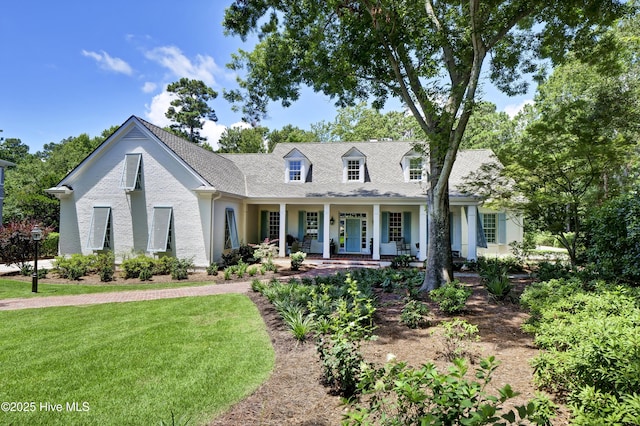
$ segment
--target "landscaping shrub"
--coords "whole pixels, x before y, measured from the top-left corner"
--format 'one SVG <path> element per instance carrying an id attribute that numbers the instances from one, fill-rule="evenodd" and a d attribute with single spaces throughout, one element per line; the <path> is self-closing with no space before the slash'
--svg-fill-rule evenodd
<path id="1" fill-rule="evenodd" d="M 513 287 L 509 281 L 509 276 L 510 262 L 495 258 L 488 259 L 480 258 L 478 264 L 478 270 L 481 282 L 493 298 L 498 301 L 502 301 L 509 297 Z"/>
<path id="2" fill-rule="evenodd" d="M 467 300 L 472 295 L 472 290 L 466 287 L 457 280 L 454 280 L 437 289 L 433 290 L 429 293 L 431 299 L 438 304 L 440 309 L 447 314 L 454 314 L 462 312 L 466 305 Z"/>
<path id="3" fill-rule="evenodd" d="M 461 319 L 457 318 L 451 321 L 446 321 L 441 323 L 441 333 L 444 338 L 444 350 L 442 354 L 447 360 L 452 361 L 457 358 L 468 358 L 472 361 L 475 356 L 471 349 L 470 342 L 475 341 L 479 341 L 478 331 L 478 327 L 469 323 Z"/>
<path id="4" fill-rule="evenodd" d="M 153 259 L 153 266 L 151 271 L 152 275 L 170 275 L 176 261 L 176 257 L 167 256 L 163 256 L 158 258 Z"/>
<path id="5" fill-rule="evenodd" d="M 140 270 L 138 278 L 142 281 L 149 281 L 151 280 L 153 276 L 153 272 L 152 270 L 147 268 L 144 268 Z"/>
<path id="6" fill-rule="evenodd" d="M 293 253 L 290 255 L 291 265 L 291 270 L 294 271 L 298 271 L 300 267 L 303 263 L 306 257 L 306 253 L 298 251 L 299 252 Z"/>
<path id="7" fill-rule="evenodd" d="M 395 357 L 391 356 L 391 360 L 378 370 L 363 364 L 359 386 L 359 391 L 368 397 L 345 414 L 345 425 L 466 425 L 511 424 L 519 420 L 518 425 L 524 420 L 540 425 L 550 425 L 550 419 L 554 412 L 554 406 L 548 399 L 540 396 L 524 405 L 506 412 L 501 411 L 503 403 L 517 395 L 508 384 L 503 386 L 495 396 L 489 394 L 487 389 L 498 363 L 493 356 L 481 361 L 475 375 L 478 381 L 466 379 L 468 368 L 464 360 L 456 359 L 447 374 L 441 374 L 431 362 L 416 369 L 409 367 L 406 363 L 395 361 Z"/>
<path id="8" fill-rule="evenodd" d="M 406 254 L 402 254 L 404 255 L 399 255 L 394 257 L 391 264 L 391 267 L 395 269 L 400 268 L 406 268 L 410 267 L 410 264 L 413 259 L 412 255 Z"/>
<path id="9" fill-rule="evenodd" d="M 12 222 L 5 225 L 0 224 L 0 263 L 12 264 L 21 267 L 35 258 L 35 244 L 31 238 L 31 231 L 38 223 L 34 221 L 26 221 Z M 49 227 L 40 227 L 43 233 L 42 237 L 45 241 L 52 229 Z M 38 255 L 43 256 L 42 251 Z"/>
<path id="10" fill-rule="evenodd" d="M 413 329 L 429 325 L 430 323 L 428 318 L 429 310 L 428 306 L 424 303 L 418 300 L 408 300 L 405 304 L 401 312 L 400 318 L 400 322 L 408 327 Z"/>
<path id="11" fill-rule="evenodd" d="M 587 221 L 587 248 L 586 252 L 587 260 L 602 278 L 609 281 L 622 281 L 636 285 L 640 285 L 640 201 L 636 191 L 631 192 L 607 202 L 599 208 L 593 211 Z"/>
<path id="12" fill-rule="evenodd" d="M 154 259 L 147 256 L 143 254 L 140 254 L 135 257 L 131 257 L 129 258 L 125 257 L 122 262 L 121 267 L 124 272 L 124 279 L 135 278 L 139 278 L 140 274 L 142 270 L 148 270 L 152 275 L 154 269 L 155 263 Z"/>
<path id="13" fill-rule="evenodd" d="M 237 249 L 233 249 L 226 253 L 223 253 L 221 257 L 222 259 L 222 264 L 223 264 L 225 268 L 237 265 L 238 262 L 241 261 L 242 257 L 241 257 L 239 252 Z"/>
<path id="14" fill-rule="evenodd" d="M 299 341 L 303 341 L 310 335 L 313 330 L 313 317 L 310 315 L 305 315 L 302 307 L 298 305 L 290 305 L 286 308 L 279 309 L 279 312 L 284 322 L 292 333 L 295 339 Z"/>
<path id="15" fill-rule="evenodd" d="M 640 298 L 640 290 L 625 286 L 616 286 L 600 283 L 587 290 L 576 280 L 556 280 L 548 283 L 536 284 L 524 292 L 522 299 L 523 305 L 531 308 L 534 319 L 527 324 L 526 331 L 535 331 L 535 342 L 543 351 L 531 361 L 534 368 L 534 379 L 537 385 L 566 395 L 578 424 L 609 424 L 623 412 L 622 417 L 638 412 L 637 391 L 640 387 Z M 615 412 L 604 407 L 615 407 Z"/>
<path id="16" fill-rule="evenodd" d="M 96 255 L 90 255 L 74 254 L 69 257 L 59 256 L 54 259 L 54 267 L 55 271 L 61 278 L 65 278 L 73 280 L 78 280 L 82 277 L 95 270 L 96 260 Z"/>
<path id="17" fill-rule="evenodd" d="M 171 275 L 172 279 L 177 280 L 184 280 L 188 278 L 188 274 L 189 270 L 193 270 L 195 267 L 192 259 L 175 259 L 171 271 Z"/>
<path id="18" fill-rule="evenodd" d="M 571 267 L 568 263 L 557 260 L 559 261 L 552 262 L 544 261 L 538 263 L 535 275 L 538 281 L 547 281 L 555 279 L 563 279 L 570 278 L 572 275 Z"/>
<path id="19" fill-rule="evenodd" d="M 109 282 L 113 280 L 115 272 L 115 257 L 113 253 L 109 251 L 101 254 L 97 255 L 95 263 L 95 267 L 96 271 L 100 278 L 101 282 Z"/>
<path id="20" fill-rule="evenodd" d="M 218 274 L 219 269 L 219 265 L 215 262 L 212 262 L 206 269 L 207 274 L 211 276 L 217 276 Z"/>
<path id="21" fill-rule="evenodd" d="M 58 255 L 59 233 L 55 232 L 50 232 L 42 239 L 40 249 L 40 257 L 53 257 Z"/>

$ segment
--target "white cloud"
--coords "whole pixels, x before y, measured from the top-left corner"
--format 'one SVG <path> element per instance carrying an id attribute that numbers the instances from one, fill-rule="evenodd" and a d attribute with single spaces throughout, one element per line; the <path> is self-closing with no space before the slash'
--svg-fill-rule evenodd
<path id="1" fill-rule="evenodd" d="M 100 67 L 105 70 L 128 75 L 132 75 L 133 71 L 130 65 L 125 61 L 119 58 L 112 57 L 107 53 L 105 51 L 101 51 L 101 53 L 90 51 L 82 50 L 82 55 L 94 59 Z"/>
<path id="2" fill-rule="evenodd" d="M 142 88 L 142 91 L 145 93 L 151 93 L 156 90 L 157 86 L 157 84 L 152 82 L 145 82 Z"/>
<path id="3" fill-rule="evenodd" d="M 240 121 L 235 123 L 234 123 L 229 126 L 230 128 L 247 129 L 251 128 L 251 125 L 248 123 L 244 121 Z"/>
<path id="4" fill-rule="evenodd" d="M 226 126 L 212 121 L 205 121 L 203 128 L 201 132 L 201 135 L 207 138 L 207 142 L 214 150 L 218 150 L 218 142 L 221 136 L 227 128 Z"/>
<path id="5" fill-rule="evenodd" d="M 170 102 L 173 100 L 175 95 L 171 94 L 165 90 L 161 93 L 153 97 L 150 104 L 145 105 L 146 111 L 146 118 L 152 123 L 158 126 L 163 127 L 170 125 L 171 122 L 165 115 L 170 106 Z"/>
<path id="6" fill-rule="evenodd" d="M 526 105 L 529 105 L 534 103 L 532 99 L 527 99 L 518 104 L 513 104 L 507 105 L 504 107 L 504 111 L 510 118 L 514 118 Z"/>
<path id="7" fill-rule="evenodd" d="M 161 127 L 169 126 L 172 122 L 164 115 L 170 106 L 171 102 L 176 96 L 168 92 L 167 93 L 166 88 L 163 92 L 153 97 L 150 104 L 145 105 L 146 111 L 145 115 L 149 122 Z M 218 142 L 221 136 L 227 128 L 227 126 L 211 121 L 206 120 L 201 131 L 201 135 L 207 138 L 207 141 L 215 151 L 218 147 Z M 239 122 L 231 125 L 231 127 L 251 127 L 247 123 Z"/>
<path id="8" fill-rule="evenodd" d="M 202 81 L 209 86 L 213 86 L 216 84 L 215 75 L 223 72 L 221 68 L 216 64 L 213 57 L 205 55 L 197 55 L 193 61 L 184 55 L 182 51 L 176 46 L 161 46 L 146 52 L 145 56 L 149 59 L 154 61 L 166 68 L 176 77 L 181 78 L 185 77 Z"/>

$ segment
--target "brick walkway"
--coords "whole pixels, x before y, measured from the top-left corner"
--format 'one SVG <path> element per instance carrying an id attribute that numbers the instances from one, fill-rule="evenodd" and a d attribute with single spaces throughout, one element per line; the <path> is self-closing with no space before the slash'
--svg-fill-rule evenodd
<path id="1" fill-rule="evenodd" d="M 173 298 L 203 296 L 234 293 L 247 293 L 252 285 L 248 281 L 225 284 L 217 284 L 164 289 L 142 290 L 123 291 L 115 292 L 60 296 L 50 296 L 8 299 L 0 299 L 0 311 L 66 306 L 86 305 L 138 301 Z M 315 268 L 299 276 L 315 276 L 335 273 L 337 269 L 349 268 L 349 265 L 319 265 Z M 287 280 L 293 277 L 286 277 Z"/>
<path id="2" fill-rule="evenodd" d="M 173 288 L 167 289 L 139 290 L 62 296 L 50 296 L 0 300 L 0 310 L 13 310 L 62 306 L 67 306 L 101 304 L 173 298 L 203 296 L 231 293 L 247 293 L 250 288 L 250 282 L 237 282 L 239 283 L 205 285 L 201 286 Z"/>

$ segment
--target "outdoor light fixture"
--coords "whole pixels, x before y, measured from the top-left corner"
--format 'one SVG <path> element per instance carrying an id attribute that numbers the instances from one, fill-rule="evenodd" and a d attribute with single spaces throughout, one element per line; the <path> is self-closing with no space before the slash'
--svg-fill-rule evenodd
<path id="1" fill-rule="evenodd" d="M 335 222 L 334 218 L 332 216 L 330 219 L 330 223 L 332 226 Z"/>
<path id="2" fill-rule="evenodd" d="M 38 284 L 38 246 L 43 234 L 41 229 L 36 225 L 31 231 L 32 240 L 35 242 L 34 268 L 34 271 L 32 275 L 32 292 L 37 294 Z"/>

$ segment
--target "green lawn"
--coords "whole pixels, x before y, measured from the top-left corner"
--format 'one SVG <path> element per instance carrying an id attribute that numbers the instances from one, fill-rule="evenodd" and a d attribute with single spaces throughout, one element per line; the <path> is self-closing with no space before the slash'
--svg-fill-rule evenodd
<path id="1" fill-rule="evenodd" d="M 66 307 L 0 312 L 0 402 L 36 403 L 26 406 L 34 412 L 12 412 L 0 411 L 0 424 L 31 425 L 157 425 L 161 420 L 171 422 L 171 413 L 191 418 L 190 424 L 203 424 L 248 394 L 268 377 L 274 365 L 274 354 L 263 322 L 254 304 L 245 295 L 219 295 L 213 296 L 74 307 Z M 61 412 L 54 411 L 48 404 L 61 404 Z"/>
<path id="2" fill-rule="evenodd" d="M 213 281 L 209 282 L 179 282 L 139 284 L 115 284 L 93 285 L 71 284 L 50 284 L 38 283 L 38 293 L 31 293 L 32 283 L 28 282 L 14 280 L 0 279 L 0 299 L 50 296 L 82 294 L 110 292 L 133 290 L 170 288 L 201 285 L 216 284 Z"/>

